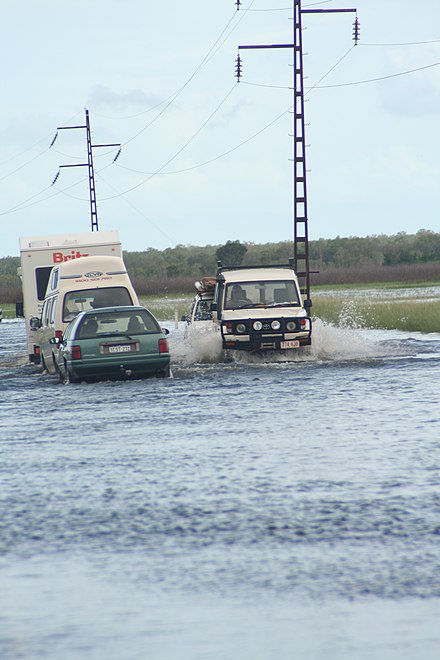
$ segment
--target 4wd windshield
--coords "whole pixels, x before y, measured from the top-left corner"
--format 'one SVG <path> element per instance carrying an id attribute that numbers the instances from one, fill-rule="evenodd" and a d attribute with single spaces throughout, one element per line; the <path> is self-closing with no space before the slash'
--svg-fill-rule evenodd
<path id="1" fill-rule="evenodd" d="M 277 281 L 241 282 L 230 283 L 226 287 L 225 302 L 224 309 L 234 309 L 246 307 L 262 306 L 267 307 L 271 306 L 275 307 L 280 306 L 298 306 L 301 304 L 298 292 L 294 280 L 275 280 Z"/>
<path id="2" fill-rule="evenodd" d="M 63 321 L 67 322 L 72 320 L 82 311 L 111 306 L 119 306 L 132 305 L 133 302 L 128 291 L 125 287 L 100 287 L 102 288 L 85 289 L 77 291 L 71 291 L 65 295 L 63 309 Z"/>
<path id="3" fill-rule="evenodd" d="M 113 312 L 93 314 L 87 314 L 84 318 L 77 332 L 77 339 L 89 339 L 97 336 L 102 337 L 121 335 L 130 336 L 142 334 L 157 333 L 161 332 L 159 325 L 153 316 L 146 310 L 126 310 L 122 312 Z"/>

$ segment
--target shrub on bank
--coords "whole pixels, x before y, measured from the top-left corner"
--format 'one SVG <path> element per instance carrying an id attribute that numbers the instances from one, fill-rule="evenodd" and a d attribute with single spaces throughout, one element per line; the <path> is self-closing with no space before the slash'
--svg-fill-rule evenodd
<path id="1" fill-rule="evenodd" d="M 0 286 L 0 302 L 5 304 L 7 303 L 14 304 L 19 301 L 23 301 L 23 296 L 21 286 L 14 286 L 10 287 L 6 286 Z"/>

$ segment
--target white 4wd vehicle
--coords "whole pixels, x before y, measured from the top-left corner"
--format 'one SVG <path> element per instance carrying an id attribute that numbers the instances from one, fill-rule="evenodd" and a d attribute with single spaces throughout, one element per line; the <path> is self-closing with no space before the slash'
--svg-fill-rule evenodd
<path id="1" fill-rule="evenodd" d="M 204 277 L 199 281 L 195 282 L 196 294 L 192 304 L 190 314 L 181 319 L 187 321 L 187 328 L 191 327 L 198 330 L 212 329 L 212 311 L 211 307 L 214 299 L 216 280 L 214 277 Z"/>
<path id="2" fill-rule="evenodd" d="M 248 267 L 224 267 L 218 262 L 216 291 L 212 307 L 214 324 L 221 333 L 224 349 L 256 351 L 295 349 L 311 344 L 312 323 L 309 313 L 311 301 L 302 301 L 298 279 L 294 270 L 292 261 L 287 265 Z"/>

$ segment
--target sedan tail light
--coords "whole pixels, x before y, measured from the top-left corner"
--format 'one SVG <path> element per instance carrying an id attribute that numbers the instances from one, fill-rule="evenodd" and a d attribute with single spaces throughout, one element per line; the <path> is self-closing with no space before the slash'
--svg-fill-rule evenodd
<path id="1" fill-rule="evenodd" d="M 81 351 L 81 347 L 78 345 L 73 345 L 72 348 L 71 352 L 71 356 L 72 360 L 78 360 L 82 359 Z"/>
<path id="2" fill-rule="evenodd" d="M 169 351 L 168 343 L 167 339 L 163 338 L 159 339 L 159 352 L 160 354 L 164 353 L 168 353 Z"/>

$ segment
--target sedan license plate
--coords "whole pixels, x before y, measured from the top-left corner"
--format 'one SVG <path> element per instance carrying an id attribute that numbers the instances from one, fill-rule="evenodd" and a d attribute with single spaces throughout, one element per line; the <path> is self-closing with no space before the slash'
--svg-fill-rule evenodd
<path id="1" fill-rule="evenodd" d="M 108 352 L 111 353 L 124 353 L 131 352 L 132 350 L 132 346 L 130 345 L 117 345 L 113 346 L 109 346 L 108 348 Z"/>
<path id="2" fill-rule="evenodd" d="M 139 351 L 139 344 L 137 342 L 128 344 L 101 345 L 101 353 L 106 354 L 118 354 L 135 352 Z"/>
<path id="3" fill-rule="evenodd" d="M 280 348 L 283 349 L 288 349 L 299 348 L 300 344 L 298 340 L 287 340 L 285 341 L 281 341 L 280 344 Z"/>

